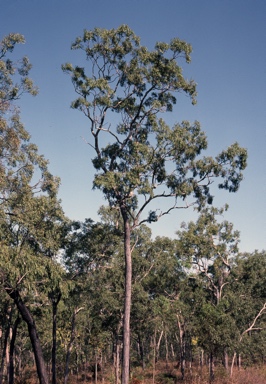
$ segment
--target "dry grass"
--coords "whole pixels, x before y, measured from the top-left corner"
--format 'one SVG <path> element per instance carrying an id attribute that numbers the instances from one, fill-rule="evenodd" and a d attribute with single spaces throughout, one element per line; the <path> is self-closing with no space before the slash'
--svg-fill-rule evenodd
<path id="1" fill-rule="evenodd" d="M 161 362 L 156 365 L 155 377 L 153 381 L 154 372 L 151 367 L 144 371 L 139 367 L 132 370 L 130 384 L 209 384 L 209 376 L 207 366 L 202 369 L 198 368 L 187 369 L 185 378 L 183 381 L 180 373 L 175 364 L 168 364 Z M 240 369 L 235 368 L 232 378 L 222 367 L 216 367 L 215 372 L 215 379 L 211 384 L 266 384 L 266 365 L 262 366 L 257 366 Z M 87 373 L 85 374 L 79 374 L 77 378 L 76 374 L 69 378 L 68 384 L 96 383 L 92 373 Z M 112 367 L 106 367 L 104 375 L 99 371 L 97 384 L 115 384 L 114 376 L 112 372 Z M 36 376 L 36 372 L 29 370 L 24 377 L 17 378 L 14 384 L 38 384 L 38 380 Z M 63 379 L 58 379 L 58 384 L 63 384 Z"/>
<path id="2" fill-rule="evenodd" d="M 153 376 L 151 370 L 144 372 L 139 370 L 134 372 L 131 380 L 131 384 L 182 384 L 210 384 L 209 377 L 207 368 L 199 369 L 198 367 L 191 370 L 187 370 L 185 379 L 183 381 L 179 370 L 174 366 L 167 366 L 164 364 L 158 364 L 155 374 L 155 379 L 153 382 Z M 262 366 L 258 367 L 252 367 L 239 370 L 236 367 L 232 377 L 227 373 L 223 367 L 217 367 L 215 370 L 215 380 L 211 383 L 216 384 L 266 384 L 266 366 Z"/>

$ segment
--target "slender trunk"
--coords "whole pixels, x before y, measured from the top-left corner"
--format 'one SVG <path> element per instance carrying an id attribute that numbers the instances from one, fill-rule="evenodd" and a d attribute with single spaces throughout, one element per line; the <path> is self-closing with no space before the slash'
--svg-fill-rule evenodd
<path id="1" fill-rule="evenodd" d="M 238 354 L 237 362 L 238 370 L 242 369 L 241 368 L 241 354 Z"/>
<path id="2" fill-rule="evenodd" d="M 184 329 L 184 325 L 182 321 L 181 323 L 180 317 L 178 314 L 176 315 L 177 319 L 178 327 L 179 331 L 179 335 L 180 353 L 180 369 L 182 377 L 182 380 L 184 380 L 185 376 L 185 345 L 184 336 L 185 332 Z"/>
<path id="3" fill-rule="evenodd" d="M 192 369 L 193 357 L 192 342 L 191 337 L 189 337 L 189 342 L 186 343 L 186 340 L 185 343 L 186 345 L 187 343 L 187 347 L 189 352 L 189 367 L 191 377 L 192 375 Z"/>
<path id="4" fill-rule="evenodd" d="M 99 383 L 98 382 L 98 358 L 97 349 L 95 352 L 95 381 L 94 379 L 95 384 Z"/>
<path id="5" fill-rule="evenodd" d="M 52 309 L 53 307 L 52 322 L 53 327 L 52 330 L 52 384 L 56 384 L 56 323 L 57 307 L 53 301 Z"/>
<path id="6" fill-rule="evenodd" d="M 14 384 L 14 356 L 15 342 L 17 333 L 17 329 L 19 324 L 21 320 L 20 316 L 18 315 L 13 326 L 12 333 L 11 341 L 10 342 L 10 353 L 9 372 L 9 384 Z"/>
<path id="7" fill-rule="evenodd" d="M 69 364 L 70 356 L 75 338 L 75 331 L 76 321 L 76 317 L 79 311 L 83 309 L 83 307 L 82 307 L 78 309 L 76 308 L 73 313 L 71 325 L 71 332 L 70 339 L 67 350 L 66 357 L 65 369 L 64 380 L 64 384 L 67 384 L 69 375 Z"/>
<path id="8" fill-rule="evenodd" d="M 125 289 L 124 306 L 123 329 L 123 350 L 122 373 L 122 384 L 128 384 L 129 382 L 130 354 L 130 320 L 131 304 L 132 282 L 132 266 L 131 249 L 130 240 L 131 230 L 130 226 L 129 219 L 126 212 L 122 208 L 122 212 L 124 223 L 124 245 L 125 267 Z"/>
<path id="9" fill-rule="evenodd" d="M 139 355 L 141 362 L 143 371 L 145 368 L 145 360 L 144 349 L 143 336 L 142 338 L 139 332 L 138 337 L 138 341 L 139 351 Z"/>
<path id="10" fill-rule="evenodd" d="M 166 367 L 168 367 L 169 357 L 168 341 L 167 337 L 167 333 L 165 331 L 165 353 Z"/>
<path id="11" fill-rule="evenodd" d="M 20 313 L 23 320 L 27 323 L 29 335 L 31 342 L 34 354 L 37 371 L 38 376 L 40 384 L 48 384 L 48 376 L 44 359 L 41 346 L 36 327 L 35 322 L 28 308 L 22 300 L 18 291 L 14 290 L 6 289 L 6 291 L 9 295 L 14 301 Z"/>
<path id="12" fill-rule="evenodd" d="M 11 322 L 12 316 L 12 310 L 9 306 L 8 308 L 6 308 L 4 312 L 6 312 L 7 316 L 7 327 L 4 334 L 4 338 L 2 354 L 0 372 L 0 384 L 4 383 L 3 382 L 4 373 L 5 367 L 5 360 L 7 359 L 8 351 L 8 339 L 10 331 Z"/>
<path id="13" fill-rule="evenodd" d="M 52 384 L 56 384 L 56 362 L 57 342 L 56 336 L 57 326 L 57 311 L 58 305 L 60 301 L 61 297 L 61 293 L 59 293 L 56 299 L 55 299 L 54 295 L 51 296 L 53 313 L 53 317 L 52 322 L 53 320 L 52 339 Z"/>
<path id="14" fill-rule="evenodd" d="M 102 376 L 101 374 L 102 378 L 101 382 L 104 383 L 105 379 L 104 381 L 105 369 L 105 357 L 101 351 L 100 365 L 101 365 Z"/>
<path id="15" fill-rule="evenodd" d="M 3 382 L 5 366 L 5 362 L 7 354 L 7 345 L 8 341 L 9 329 L 10 325 L 8 325 L 8 330 L 7 328 L 5 333 L 4 340 L 2 354 L 1 364 L 0 373 L 0 384 L 4 383 Z"/>
<path id="16" fill-rule="evenodd" d="M 201 349 L 200 354 L 200 364 L 201 370 L 203 368 L 204 362 L 204 351 L 205 350 Z"/>
<path id="17" fill-rule="evenodd" d="M 120 382 L 120 344 L 117 336 L 116 344 L 115 349 L 116 347 L 115 354 L 115 384 L 119 384 Z"/>
<path id="18" fill-rule="evenodd" d="M 214 367 L 213 354 L 211 351 L 209 358 L 209 381 L 211 384 L 214 380 Z"/>
<path id="19" fill-rule="evenodd" d="M 17 370 L 18 376 L 21 376 L 22 374 L 22 360 L 21 355 L 22 355 L 21 353 L 22 349 L 19 349 L 16 355 L 17 365 Z"/>
<path id="20" fill-rule="evenodd" d="M 233 370 L 236 356 L 236 352 L 234 352 L 231 363 L 231 370 L 230 375 L 232 378 L 233 372 Z"/>
<path id="21" fill-rule="evenodd" d="M 6 348 L 6 372 L 7 382 L 9 379 L 9 373 L 10 359 L 9 361 L 10 355 L 10 345 L 11 344 L 7 343 Z M 12 333 L 12 329 L 10 327 L 10 333 L 9 337 L 10 337 Z"/>
<path id="22" fill-rule="evenodd" d="M 226 348 L 224 351 L 224 359 L 223 363 L 226 370 L 227 371 L 229 370 L 229 366 L 228 355 Z"/>
<path id="23" fill-rule="evenodd" d="M 172 359 L 175 359 L 175 353 L 174 348 L 172 342 L 170 345 L 171 349 L 171 353 Z"/>
<path id="24" fill-rule="evenodd" d="M 153 365 L 152 380 L 152 384 L 155 384 L 155 380 L 156 366 L 156 329 L 155 331 L 153 341 L 153 353 L 154 351 L 153 358 Z"/>
<path id="25" fill-rule="evenodd" d="M 115 376 L 115 384 L 120 384 L 120 377 L 121 379 L 120 370 L 120 354 L 121 346 L 120 333 L 122 325 L 122 317 L 118 323 L 116 331 L 114 335 L 115 337 L 113 351 L 113 357 Z"/>
<path id="26" fill-rule="evenodd" d="M 164 331 L 162 330 L 160 334 L 158 342 L 156 346 L 156 362 L 159 360 L 160 356 L 160 346 L 162 338 Z"/>

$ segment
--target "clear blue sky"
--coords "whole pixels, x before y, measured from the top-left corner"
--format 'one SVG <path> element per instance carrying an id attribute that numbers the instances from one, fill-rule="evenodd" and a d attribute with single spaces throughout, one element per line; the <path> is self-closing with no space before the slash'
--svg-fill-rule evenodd
<path id="1" fill-rule="evenodd" d="M 224 218 L 234 223 L 234 228 L 241 231 L 241 251 L 249 251 L 266 249 L 266 74 L 266 0 L 82 0 L 0 0 L 0 27 L 1 37 L 11 32 L 19 32 L 25 36 L 27 43 L 16 50 L 18 56 L 27 55 L 33 64 L 32 77 L 41 91 L 36 98 L 24 97 L 20 103 L 23 122 L 41 151 L 49 160 L 52 173 L 61 177 L 60 196 L 64 210 L 70 218 L 81 220 L 87 217 L 97 220 L 97 210 L 104 201 L 100 191 L 92 191 L 93 168 L 90 163 L 91 151 L 83 139 L 89 137 L 86 118 L 80 113 L 69 108 L 70 103 L 75 97 L 70 78 L 62 73 L 60 65 L 68 61 L 81 65 L 77 53 L 70 50 L 71 42 L 86 29 L 97 27 L 114 28 L 127 23 L 141 38 L 142 44 L 152 48 L 156 41 L 168 41 L 175 36 L 187 41 L 193 45 L 192 63 L 184 68 L 184 75 L 198 82 L 198 103 L 193 108 L 188 99 L 180 97 L 175 112 L 164 117 L 169 123 L 184 120 L 199 120 L 209 139 L 209 154 L 214 155 L 236 141 L 249 150 L 249 158 L 245 178 L 238 193 L 216 192 L 215 206 L 221 206 L 229 202 L 230 209 Z M 154 235 L 174 236 L 181 223 L 194 217 L 192 211 L 182 211 L 178 210 L 152 226 Z"/>

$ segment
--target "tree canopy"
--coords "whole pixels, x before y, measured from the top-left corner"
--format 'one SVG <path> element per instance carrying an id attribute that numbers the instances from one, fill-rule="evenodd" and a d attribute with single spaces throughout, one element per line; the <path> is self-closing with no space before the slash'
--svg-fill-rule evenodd
<path id="1" fill-rule="evenodd" d="M 215 157 L 198 157 L 207 147 L 207 139 L 198 122 L 191 123 L 186 120 L 170 128 L 162 117 L 164 112 L 174 111 L 178 93 L 185 93 L 195 104 L 196 100 L 196 83 L 192 80 L 186 80 L 182 72 L 181 62 L 190 63 L 192 46 L 176 37 L 169 43 L 156 43 L 154 50 L 150 51 L 140 44 L 140 40 L 128 26 L 123 25 L 116 29 L 107 30 L 98 28 L 91 31 L 87 31 L 72 44 L 72 49 L 83 51 L 86 59 L 84 66 L 74 66 L 68 63 L 63 66 L 63 70 L 70 74 L 75 90 L 80 96 L 72 103 L 72 107 L 83 112 L 88 119 L 93 141 L 89 141 L 97 156 L 92 160 L 97 173 L 94 180 L 94 187 L 101 189 L 112 206 L 124 206 L 136 225 L 144 221 L 156 221 L 163 213 L 158 202 L 158 210 L 152 211 L 141 219 L 141 214 L 151 201 L 160 198 L 173 197 L 174 201 L 169 210 L 190 205 L 195 203 L 202 207 L 206 201 L 211 204 L 212 198 L 209 187 L 214 177 L 220 177 L 219 187 L 233 192 L 238 190 L 246 164 L 247 152 L 236 143 Z"/>

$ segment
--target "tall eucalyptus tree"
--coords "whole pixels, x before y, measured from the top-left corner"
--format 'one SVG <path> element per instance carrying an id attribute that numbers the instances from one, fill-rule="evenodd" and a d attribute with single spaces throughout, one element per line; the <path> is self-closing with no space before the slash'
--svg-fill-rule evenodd
<path id="1" fill-rule="evenodd" d="M 122 383 L 127 384 L 129 379 L 130 333 L 130 314 L 132 282 L 131 234 L 137 226 L 144 222 L 153 222 L 177 208 L 186 208 L 193 204 L 202 206 L 207 202 L 212 203 L 212 197 L 209 188 L 213 178 L 220 177 L 219 186 L 232 192 L 237 191 L 242 177 L 242 171 L 246 166 L 246 151 L 236 143 L 214 158 L 210 157 L 200 157 L 201 152 L 207 148 L 207 139 L 198 122 L 190 124 L 187 120 L 170 128 L 162 118 L 164 112 L 172 112 L 176 102 L 176 94 L 183 93 L 190 97 L 194 105 L 196 101 L 196 83 L 192 80 L 186 80 L 182 73 L 181 62 L 190 63 L 191 45 L 177 38 L 172 39 L 170 43 L 158 42 L 151 51 L 140 44 L 140 40 L 128 26 L 123 25 L 115 29 L 108 30 L 97 28 L 91 31 L 85 30 L 82 36 L 77 38 L 70 48 L 83 51 L 85 56 L 85 63 L 77 66 L 67 63 L 62 67 L 65 72 L 70 74 L 78 98 L 72 103 L 72 107 L 84 113 L 88 120 L 92 141 L 88 140 L 95 155 L 92 161 L 96 171 L 93 186 L 103 192 L 110 205 L 120 211 L 124 228 L 125 288 L 123 330 L 123 364 Z M 169 206 L 163 210 L 159 201 L 168 199 Z"/>

